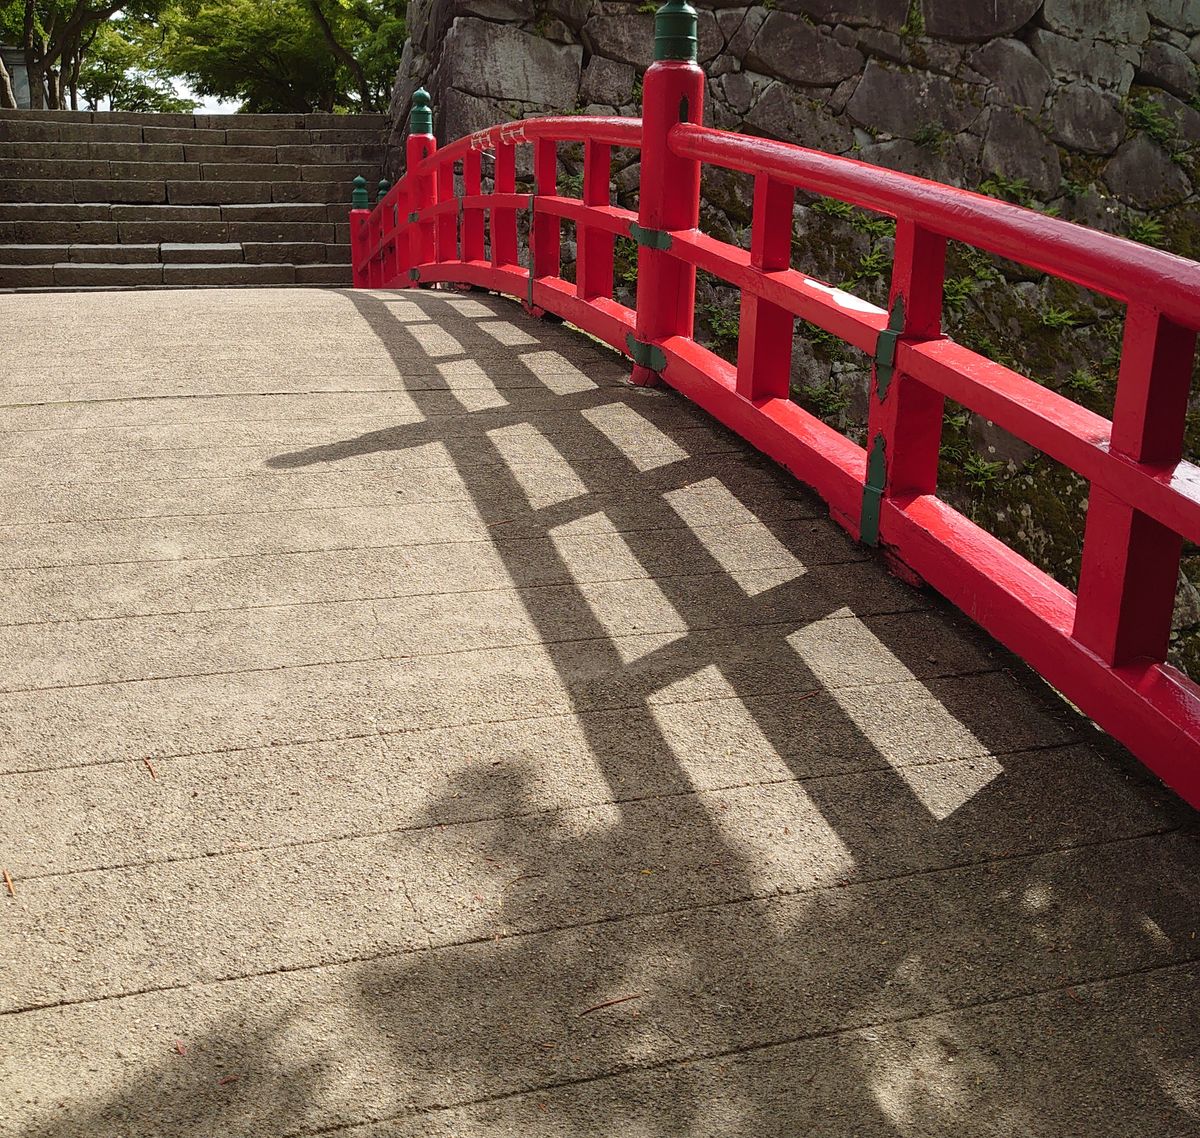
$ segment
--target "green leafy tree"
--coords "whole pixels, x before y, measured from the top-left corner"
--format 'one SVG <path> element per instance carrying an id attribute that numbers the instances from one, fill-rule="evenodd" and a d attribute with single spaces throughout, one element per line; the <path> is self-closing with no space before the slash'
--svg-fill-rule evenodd
<path id="1" fill-rule="evenodd" d="M 189 112 L 197 106 L 196 101 L 179 95 L 168 77 L 159 74 L 161 30 L 158 24 L 128 19 L 113 19 L 99 29 L 84 59 L 79 75 L 78 92 L 89 109 L 100 109 L 149 112 Z"/>
<path id="2" fill-rule="evenodd" d="M 18 44 L 23 52 L 29 77 L 31 100 L 35 107 L 61 108 L 69 101 L 71 107 L 78 106 L 78 84 L 83 61 L 103 26 L 120 10 L 130 19 L 152 19 L 165 0 L 0 0 L 0 37 Z"/>
<path id="3" fill-rule="evenodd" d="M 259 112 L 297 112 L 338 109 L 372 111 L 384 107 L 405 34 L 403 0 L 182 0 L 166 17 L 168 32 L 163 49 L 164 67 L 186 78 L 197 93 L 240 101 L 244 110 Z"/>

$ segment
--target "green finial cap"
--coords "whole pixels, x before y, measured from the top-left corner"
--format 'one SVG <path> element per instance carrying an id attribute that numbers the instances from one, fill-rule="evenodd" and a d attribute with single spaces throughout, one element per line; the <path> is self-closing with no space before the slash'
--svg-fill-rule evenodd
<path id="1" fill-rule="evenodd" d="M 377 201 L 381 201 L 387 194 L 391 188 L 391 184 L 387 178 L 381 178 L 378 185 Z"/>
<path id="2" fill-rule="evenodd" d="M 353 181 L 352 208 L 359 209 L 365 209 L 369 207 L 369 201 L 366 180 L 362 175 L 355 177 Z"/>
<path id="3" fill-rule="evenodd" d="M 430 94 L 423 88 L 419 88 L 413 93 L 409 121 L 410 134 L 423 135 L 433 134 L 433 120 Z"/>
<path id="4" fill-rule="evenodd" d="M 697 58 L 697 29 L 698 19 L 696 10 L 685 0 L 668 0 L 657 12 L 655 18 L 655 48 L 654 57 L 657 62 L 666 60 L 695 62 Z"/>

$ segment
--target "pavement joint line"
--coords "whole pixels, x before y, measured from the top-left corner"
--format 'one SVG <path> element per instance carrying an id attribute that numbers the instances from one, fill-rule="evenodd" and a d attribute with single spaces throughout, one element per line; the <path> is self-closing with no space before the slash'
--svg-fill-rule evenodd
<path id="1" fill-rule="evenodd" d="M 454 1102 L 412 1106 L 406 1111 L 385 1115 L 364 1117 L 356 1121 L 289 1132 L 281 1138 L 313 1138 L 444 1112 L 462 1110 L 565 1089 L 593 1085 L 615 1079 L 684 1068 L 698 1064 L 760 1053 L 801 1043 L 855 1036 L 872 1030 L 893 1028 L 966 1012 L 985 1010 L 1021 1000 L 1031 1000 L 1071 990 L 1096 989 L 1136 976 L 1192 968 L 1197 961 L 1190 959 L 1124 971 L 1090 980 L 1025 991 L 999 998 L 949 1006 L 943 1009 L 897 1016 L 880 1021 L 811 1032 L 738 1047 L 696 1052 L 689 1056 L 646 1063 L 623 1064 L 597 1074 L 530 1086 Z"/>
<path id="2" fill-rule="evenodd" d="M 259 423 L 267 424 L 300 422 L 343 423 L 387 413 L 383 407 L 377 412 L 364 412 L 346 417 L 330 412 L 321 414 L 272 416 L 268 418 L 245 417 L 209 419 L 196 418 L 84 424 L 75 426 L 52 426 L 0 428 L 0 437 L 141 428 L 154 429 L 165 427 Z M 639 394 L 623 399 L 613 399 L 605 393 L 633 391 L 627 384 L 613 387 L 602 386 L 592 390 L 558 395 L 547 388 L 548 403 L 543 407 L 511 407 L 510 413 L 524 412 L 534 414 L 549 413 L 559 410 L 558 403 L 566 404 L 560 409 L 566 414 L 578 413 L 594 404 L 606 405 L 618 402 L 630 406 L 642 398 Z M 438 413 L 424 413 L 421 421 L 458 420 L 483 416 L 489 411 L 500 412 L 503 408 L 486 408 L 472 412 L 460 407 L 452 412 Z M 713 430 L 713 423 L 699 419 L 680 406 L 680 413 L 697 427 Z M 306 393 L 298 395 L 247 395 L 245 399 L 274 398 L 308 398 L 315 393 Z M 492 388 L 446 388 L 445 394 L 453 396 L 456 391 L 480 391 Z M 0 409 L 60 405 L 48 403 L 24 405 L 0 405 Z M 80 406 L 94 401 L 84 401 L 80 403 L 61 404 L 65 406 Z M 321 392 L 333 395 L 354 393 Z M 96 400 L 103 404 L 110 400 Z"/>
<path id="3" fill-rule="evenodd" d="M 97 568 L 113 566 L 202 563 L 283 556 L 305 556 L 314 554 L 392 549 L 419 549 L 449 546 L 484 545 L 492 547 L 528 542 L 546 542 L 552 540 L 547 532 L 525 536 L 510 536 L 370 545 L 336 546 L 291 550 L 259 550 L 218 556 L 183 558 L 169 557 L 97 562 L 54 562 L 35 565 L 0 565 L 0 572 L 13 573 L 58 569 Z M 651 525 L 617 530 L 599 529 L 577 533 L 576 537 L 623 536 L 628 534 L 728 529 L 743 526 L 757 527 L 757 522 L 732 523 L 728 526 Z M 306 507 L 293 511 L 249 511 L 245 514 L 177 515 L 162 515 L 173 518 L 212 518 L 235 517 L 287 512 L 309 512 Z M 313 512 L 387 508 L 380 506 L 314 508 Z M 85 525 L 91 522 L 62 521 L 30 524 Z M 125 519 L 101 519 L 101 521 L 129 521 L 158 520 L 153 518 L 134 517 Z M 809 523 L 823 519 L 800 516 L 790 521 Z M 870 560 L 869 555 L 856 559 L 861 562 Z M 513 523 L 494 523 L 490 528 Z"/>
<path id="4" fill-rule="evenodd" d="M 436 944 L 429 948 L 394 948 L 313 963 L 284 965 L 275 968 L 234 973 L 93 996 L 77 997 L 0 1010 L 0 1018 L 63 1008 L 97 1004 L 161 993 L 185 991 L 279 975 L 318 972 L 428 953 L 442 953 L 477 946 L 567 933 L 606 926 L 751 905 L 769 905 L 774 901 L 815 893 L 871 887 L 899 877 L 892 877 L 788 893 L 772 892 L 761 898 L 721 900 L 634 914 L 616 914 L 562 926 L 497 933 Z M 1015 991 L 994 999 L 951 1005 L 937 1011 L 899 1018 L 899 1022 L 1008 1003 L 1023 998 L 1091 986 L 1127 977 L 1200 964 L 1200 954 L 1164 964 L 1152 964 L 1091 978 L 1071 980 L 1044 988 Z M 750 1046 L 743 1050 L 760 1050 L 766 1046 L 796 1042 L 807 1037 L 803 1035 Z M 859 1030 L 883 1027 L 897 1021 L 887 1020 L 859 1025 Z M 913 876 L 933 877 L 940 873 L 963 872 L 957 869 L 927 871 Z M 1034 858 L 1053 856 L 1054 850 L 1049 854 L 1030 855 Z"/>
<path id="5" fill-rule="evenodd" d="M 293 739 L 278 743 L 238 744 L 206 750 L 165 753 L 153 752 L 53 766 L 16 768 L 0 771 L 0 777 L 60 772 L 138 762 L 144 757 L 160 762 L 173 759 L 217 757 L 237 752 L 323 744 L 426 734 L 453 728 L 503 726 L 536 721 L 573 720 L 585 716 L 643 709 L 645 701 L 585 709 L 583 712 L 540 713 L 495 719 L 469 720 L 432 726 Z M 880 683 L 839 685 L 817 689 L 779 687 L 772 689 L 770 695 L 809 694 L 818 697 L 823 693 L 889 687 L 899 684 L 919 682 L 928 686 L 928 682 L 976 678 L 986 675 L 1011 672 L 1001 663 L 994 667 L 941 674 L 924 679 L 892 680 Z M 694 704 L 729 702 L 743 698 L 736 695 L 719 697 L 705 696 L 663 702 L 663 706 L 682 707 Z M 297 665 L 296 667 L 316 667 L 322 665 Z"/>
<path id="6" fill-rule="evenodd" d="M 375 411 L 340 417 L 334 412 L 306 415 L 283 415 L 260 418 L 244 416 L 213 419 L 198 418 L 95 423 L 70 426 L 0 427 L 0 438 L 40 435 L 139 429 L 149 431 L 164 428 L 228 425 L 296 423 L 329 423 L 342 425 L 387 414 L 386 407 Z M 413 422 L 477 420 L 506 415 L 577 415 L 596 406 L 622 405 L 631 406 L 639 402 L 641 396 L 635 395 L 628 398 L 611 398 L 609 391 L 632 391 L 636 389 L 601 387 L 560 396 L 547 389 L 548 403 L 539 407 L 505 405 L 469 411 L 463 408 L 441 413 L 422 412 L 422 418 Z M 684 407 L 670 404 L 690 430 L 703 430 L 719 435 L 712 422 L 701 421 Z M 493 388 L 446 388 L 444 394 L 452 396 L 459 391 L 489 391 Z M 246 399 L 269 398 L 290 398 L 290 396 L 251 396 Z M 733 445 L 745 446 L 736 437 L 730 440 Z M 395 429 L 409 424 L 384 424 Z"/>
<path id="7" fill-rule="evenodd" d="M 1015 755 L 1035 756 L 1042 762 L 1054 751 L 1068 751 L 1087 745 L 1079 741 L 1064 742 L 993 752 L 986 755 L 947 756 L 897 767 L 887 764 L 850 768 L 822 774 L 711 786 L 698 790 L 663 791 L 650 794 L 591 801 L 577 806 L 565 806 L 406 825 L 247 846 L 89 866 L 72 869 L 20 874 L 20 882 L 29 883 L 216 859 L 240 857 L 260 853 L 338 845 L 356 841 L 402 835 L 415 835 L 500 822 L 559 818 L 579 812 L 688 798 L 699 799 L 740 790 L 793 785 L 804 787 L 815 783 L 900 770 L 928 770 L 938 766 L 974 760 L 1011 758 Z M 921 870 L 856 879 L 853 883 L 902 880 L 944 870 L 1007 862 L 1024 858 L 1118 844 L 1122 842 L 1167 836 L 1185 829 L 1186 822 L 1174 826 L 1111 838 L 1048 846 L 1021 853 L 966 860 Z M 745 896 L 742 900 L 768 899 L 773 896 L 798 895 L 834 887 L 821 886 Z M 165 761 L 155 759 L 161 769 Z"/>
<path id="8" fill-rule="evenodd" d="M 364 468 L 344 465 L 339 461 L 315 461 L 302 467 L 270 468 L 239 477 L 206 477 L 202 475 L 168 476 L 140 479 L 116 479 L 105 481 L 71 481 L 57 482 L 32 479 L 24 486 L 8 483 L 10 491 L 42 490 L 46 488 L 62 488 L 65 492 L 99 488 L 136 487 L 166 483 L 176 486 L 183 482 L 201 482 L 209 486 L 225 482 L 242 483 L 281 478 L 302 479 L 317 476 L 336 475 L 343 478 L 362 478 Z M 545 466 L 534 462 L 512 464 L 500 459 L 494 462 L 462 464 L 456 462 L 416 466 L 413 470 L 431 474 L 449 471 L 504 469 L 541 471 Z M 669 468 L 681 468 L 690 465 L 702 466 L 705 471 L 723 467 L 722 458 L 739 455 L 737 451 L 729 450 L 691 456 L 672 462 Z M 628 471 L 631 463 L 615 458 L 571 459 L 572 470 L 590 466 L 623 467 Z M 815 497 L 806 487 L 798 483 L 782 500 L 797 501 Z M 385 465 L 365 468 L 398 480 L 412 471 L 395 471 Z M 666 490 L 679 488 L 669 483 L 644 487 L 643 493 L 660 496 Z M 770 471 L 766 465 L 739 462 L 728 464 L 737 470 Z M 587 490 L 581 497 L 614 494 L 614 490 Z M 462 435 L 455 441 L 474 442 L 472 435 Z M 400 453 L 383 447 L 377 454 Z M 631 478 L 643 477 L 643 472 L 633 470 Z M 655 474 L 668 469 L 668 464 L 655 469 Z M 812 515 L 828 520 L 828 512 Z M 34 525 L 39 523 L 4 523 L 10 525 Z M 468 490 L 468 497 L 473 498 L 478 494 Z M 15 462 L 20 460 L 13 458 L 1 461 Z M 813 510 L 818 508 L 814 499 Z"/>
<path id="9" fill-rule="evenodd" d="M 502 593 L 522 594 L 550 589 L 560 589 L 623 584 L 646 581 L 686 581 L 729 576 L 723 569 L 689 573 L 647 573 L 632 577 L 581 579 L 572 576 L 565 579 L 525 585 L 514 583 L 488 588 L 467 588 L 425 592 L 326 598 L 266 603 L 105 615 L 81 616 L 50 620 L 0 622 L 0 628 L 22 628 L 123 621 L 155 620 L 165 617 L 194 616 L 222 613 L 252 612 L 322 606 L 352 605 L 383 601 L 417 600 L 440 597 L 483 595 Z M 863 564 L 862 559 L 852 557 L 842 561 L 832 561 L 806 567 L 806 576 L 820 569 L 837 569 L 852 564 Z M 773 570 L 790 568 L 784 564 L 755 567 L 754 572 L 768 573 Z M 770 596 L 779 585 L 759 597 Z"/>
<path id="10" fill-rule="evenodd" d="M 200 392 L 196 393 L 146 394 L 131 394 L 93 399 L 46 399 L 0 404 L 0 410 L 21 409 L 49 406 L 75 406 L 150 401 L 198 399 L 278 397 L 291 396 L 302 397 L 332 395 L 429 393 L 452 393 L 456 391 L 495 391 L 495 385 L 472 387 L 462 385 L 452 388 L 445 385 L 417 386 L 407 384 L 401 386 L 370 388 L 307 388 L 296 390 L 280 389 Z M 500 391 L 549 391 L 544 382 L 506 384 Z M 598 388 L 626 391 L 629 387 L 627 380 L 601 381 L 587 376 Z M 479 362 L 473 356 L 448 358 L 440 362 Z M 9 390 L 19 391 L 24 388 L 38 389 L 38 384 L 13 384 Z M 236 359 L 216 359 L 210 356 L 210 361 L 233 364 L 240 361 Z M 353 360 L 339 360 L 340 366 L 353 367 Z M 111 360 L 111 353 L 98 354 L 98 360 Z M 411 379 L 434 378 L 430 376 L 406 377 Z"/>
<path id="11" fill-rule="evenodd" d="M 16 687 L 0 687 L 0 695 L 13 695 L 119 686 L 130 684 L 219 677 L 367 663 L 387 663 L 413 659 L 438 659 L 474 653 L 528 648 L 555 647 L 661 636 L 676 636 L 668 646 L 673 648 L 697 633 L 719 632 L 725 630 L 794 628 L 797 622 L 793 620 L 762 622 L 748 619 L 744 622 L 694 627 L 690 626 L 683 632 L 664 630 L 615 636 L 605 633 L 556 639 L 540 638 L 462 648 L 450 648 L 427 652 L 419 651 L 378 656 L 356 656 L 297 664 L 288 663 L 204 672 L 175 673 L 73 683 Z M 933 611 L 929 605 L 870 613 L 871 619 Z M 843 617 L 830 612 L 820 620 L 862 619 L 852 612 Z M 800 626 L 807 627 L 815 621 L 800 621 Z M 644 658 L 637 663 L 645 664 Z"/>
<path id="12" fill-rule="evenodd" d="M 164 455 L 208 452 L 218 454 L 245 451 L 258 452 L 282 445 L 314 449 L 338 444 L 344 440 L 320 438 L 309 441 L 280 443 L 269 441 L 215 446 L 211 444 L 184 446 L 147 446 L 145 440 L 132 442 L 126 447 L 65 448 L 53 450 L 41 450 L 25 455 L 0 455 L 0 462 L 14 463 L 43 458 L 68 458 L 80 455 L 119 455 L 123 450 L 136 451 L 139 457 L 147 454 Z M 703 452 L 702 457 L 734 454 L 741 455 L 744 447 L 736 439 L 723 439 L 704 424 L 672 424 L 666 429 L 660 424 L 650 424 L 678 443 L 680 436 L 700 435 L 723 443 L 723 449 Z M 533 425 L 542 420 L 527 409 L 515 409 L 506 413 L 500 408 L 494 408 L 486 420 L 498 426 Z M 371 434 L 398 432 L 437 420 L 426 418 L 397 424 L 384 422 L 364 433 Z M 473 433 L 449 436 L 450 440 L 472 440 Z M 580 436 L 604 437 L 593 427 L 591 432 L 580 430 Z M 459 422 L 467 416 L 439 416 L 451 422 Z M 609 461 L 601 458 L 585 458 L 578 461 L 583 463 Z M 18 438 L 41 432 L 8 432 Z M 630 406 L 626 402 L 612 401 L 601 406 Z M 572 411 L 559 417 L 574 421 L 576 415 Z M 381 448 L 376 454 L 392 453 L 390 448 Z M 158 424 L 138 425 L 152 431 Z M 613 457 L 612 461 L 628 463 L 629 459 Z M 491 466 L 497 463 L 478 463 L 473 466 Z M 207 426 L 220 426 L 219 422 L 208 422 Z M 246 420 L 229 420 L 240 424 Z M 508 462 L 501 459 L 501 464 L 508 466 Z M 315 420 L 296 420 L 309 423 Z"/>

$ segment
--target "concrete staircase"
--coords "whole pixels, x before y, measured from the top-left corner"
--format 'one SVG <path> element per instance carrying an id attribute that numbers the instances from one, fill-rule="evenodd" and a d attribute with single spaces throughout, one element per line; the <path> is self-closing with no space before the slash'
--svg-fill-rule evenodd
<path id="1" fill-rule="evenodd" d="M 348 212 L 353 176 L 363 174 L 373 188 L 381 174 L 385 115 L 226 115 L 0 110 L 0 290 L 253 285 L 350 285 Z"/>

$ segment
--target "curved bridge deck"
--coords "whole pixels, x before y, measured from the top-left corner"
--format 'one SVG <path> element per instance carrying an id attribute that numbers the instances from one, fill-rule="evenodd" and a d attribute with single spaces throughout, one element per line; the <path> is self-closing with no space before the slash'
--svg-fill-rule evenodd
<path id="1" fill-rule="evenodd" d="M 0 297 L 0 383 L 3 387 L 0 624 L 0 854 L 13 890 L 0 896 L 0 1134 L 57 1136 L 346 1135 L 353 1138 L 629 1136 L 1186 1135 L 1200 1129 L 1200 881 L 1193 815 L 1007 655 L 932 597 L 903 585 L 826 519 L 817 499 L 673 393 L 625 387 L 626 362 L 566 327 L 534 320 L 506 300 L 441 292 L 228 292 Z"/>

